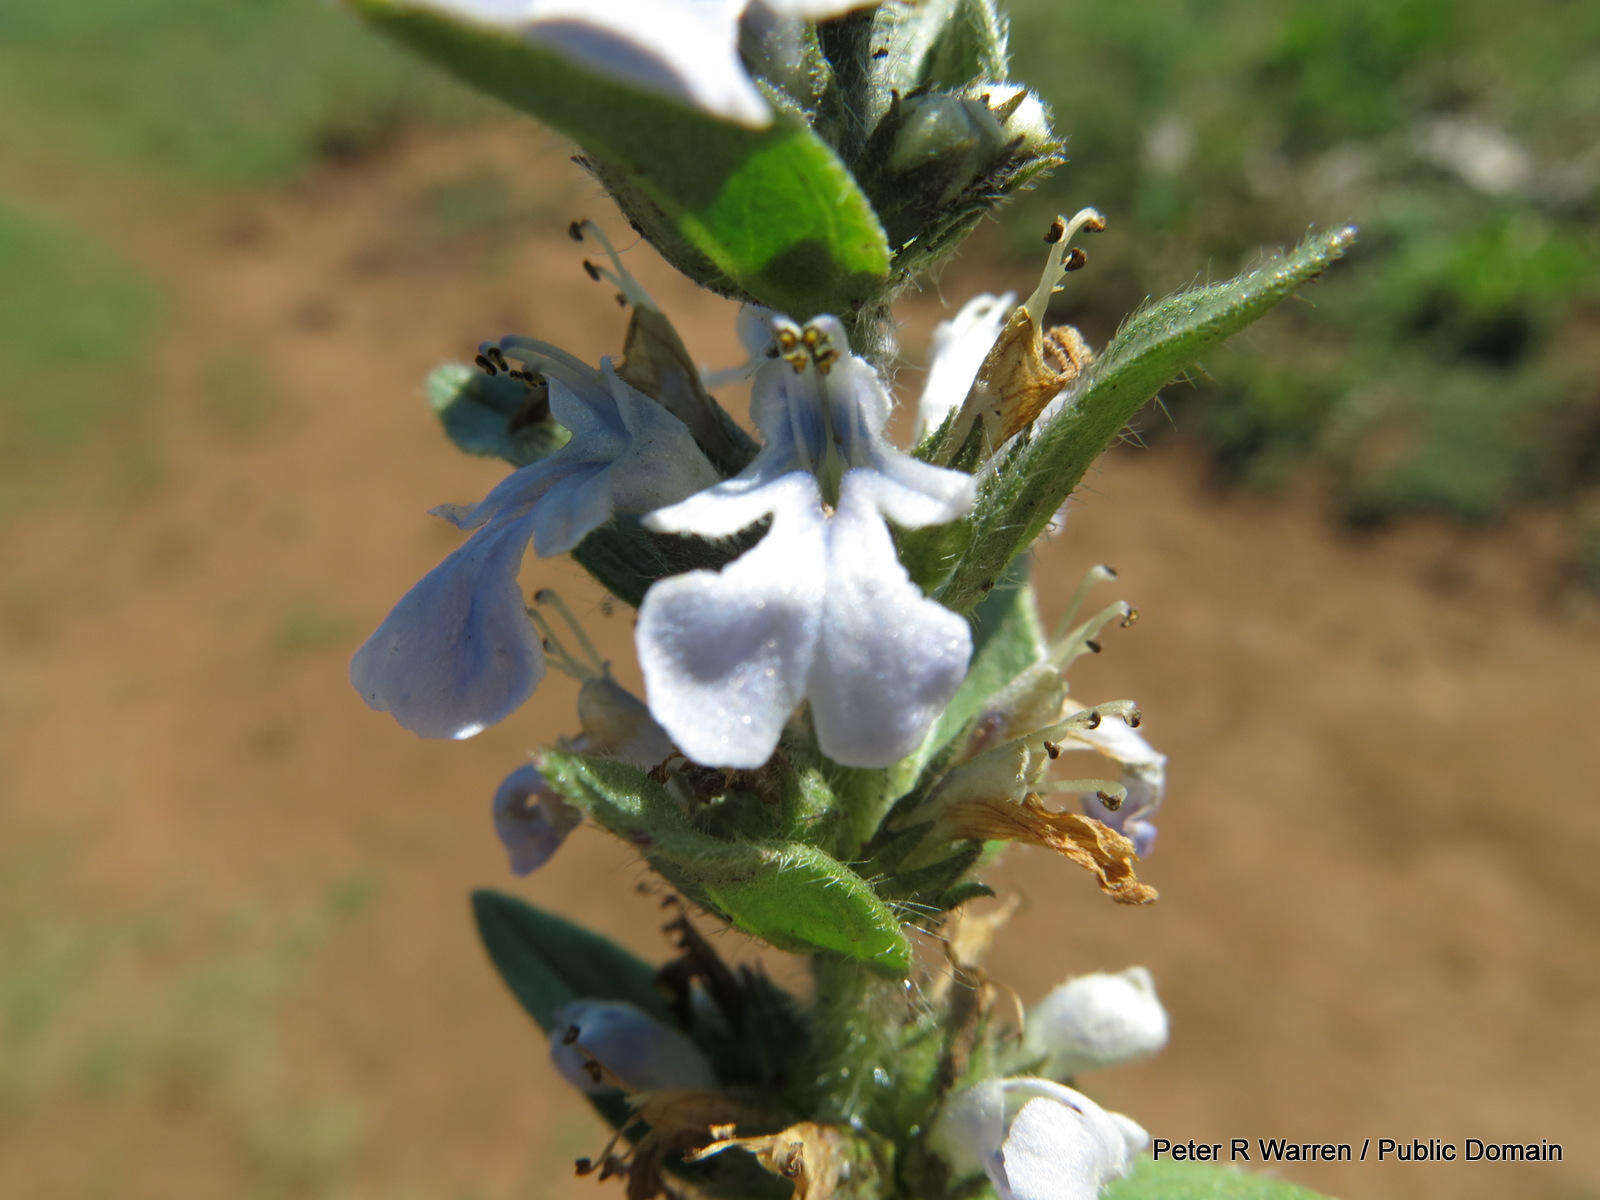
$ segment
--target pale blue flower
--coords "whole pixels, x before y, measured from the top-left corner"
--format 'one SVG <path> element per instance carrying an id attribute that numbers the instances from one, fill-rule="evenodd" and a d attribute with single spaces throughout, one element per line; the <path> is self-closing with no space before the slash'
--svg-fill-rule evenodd
<path id="1" fill-rule="evenodd" d="M 625 1001 L 578 1000 L 564 1006 L 555 1013 L 550 1029 L 552 1062 L 569 1083 L 589 1094 L 618 1090 L 634 1092 L 674 1089 L 713 1090 L 718 1084 L 707 1058 L 685 1035 Z"/>
<path id="2" fill-rule="evenodd" d="M 782 318 L 772 322 L 779 355 L 759 369 L 752 387 L 752 416 L 766 443 L 742 474 L 645 518 L 649 529 L 722 538 L 771 518 L 761 542 L 719 572 L 696 571 L 659 581 L 647 593 L 638 618 L 637 645 L 651 712 L 687 756 L 706 765 L 753 769 L 768 760 L 794 707 L 808 700 L 822 750 L 838 763 L 864 767 L 887 766 L 915 749 L 964 676 L 972 648 L 967 621 L 924 595 L 899 562 L 888 524 L 912 529 L 957 520 L 970 509 L 975 491 L 971 476 L 925 464 L 893 448 L 883 436 L 891 401 L 872 366 L 850 353 L 841 324 L 824 316 L 802 329 Z"/>
<path id="3" fill-rule="evenodd" d="M 351 660 L 350 680 L 372 707 L 391 712 L 403 726 L 424 737 L 466 738 L 505 718 L 526 700 L 544 674 L 544 657 L 516 578 L 530 540 L 540 557 L 565 553 L 618 512 L 644 512 L 707 487 L 717 476 L 681 422 L 619 378 L 607 359 L 598 372 L 556 348 L 514 337 L 499 344 L 503 352 L 526 363 L 548 379 L 551 414 L 572 433 L 570 441 L 553 454 L 511 474 L 475 506 L 443 506 L 432 511 L 475 534 L 413 587 Z"/>
<path id="4" fill-rule="evenodd" d="M 581 814 L 569 805 L 530 762 L 520 767 L 507 776 L 495 792 L 492 807 L 494 828 L 509 857 L 510 870 L 517 876 L 527 875 L 545 864 L 581 820 Z"/>
<path id="5" fill-rule="evenodd" d="M 788 20 L 822 20 L 875 4 L 878 0 L 421 0 L 422 7 L 515 31 L 531 43 L 560 53 L 587 69 L 632 86 L 656 92 L 731 122 L 754 127 L 768 126 L 773 116 L 763 93 L 750 76 L 739 56 L 739 22 L 753 3 L 771 17 Z"/>
<path id="6" fill-rule="evenodd" d="M 673 753 L 671 739 L 651 717 L 646 705 L 614 681 L 604 663 L 596 663 L 580 688 L 578 706 L 581 735 L 560 741 L 563 747 L 572 751 L 615 758 L 641 770 L 652 770 Z M 568 802 L 530 762 L 516 769 L 502 781 L 493 798 L 492 811 L 495 831 L 508 855 L 512 874 L 523 876 L 543 866 L 582 820 L 582 813 Z M 559 666 L 565 656 L 567 670 L 581 665 L 557 643 L 548 646 Z M 593 648 L 585 637 L 584 648 Z"/>
<path id="7" fill-rule="evenodd" d="M 1022 1077 L 988 1080 L 958 1092 L 947 1102 L 934 1130 L 934 1143 L 958 1177 L 984 1171 L 1001 1200 L 1096 1200 L 1105 1184 L 1129 1174 L 1136 1154 L 1148 1143 L 1148 1135 L 1137 1123 L 1123 1115 L 1106 1111 L 1082 1093 L 1046 1079 Z"/>

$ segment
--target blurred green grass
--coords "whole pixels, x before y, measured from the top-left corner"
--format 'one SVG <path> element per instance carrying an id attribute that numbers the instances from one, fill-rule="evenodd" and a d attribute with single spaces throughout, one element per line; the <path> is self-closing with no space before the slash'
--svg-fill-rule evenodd
<path id="1" fill-rule="evenodd" d="M 409 125 L 449 125 L 489 111 L 492 106 L 380 40 L 325 0 L 75 0 L 71 3 L 0 5 L 0 141 L 13 164 L 42 160 L 96 186 L 115 187 L 136 177 L 186 192 L 269 188 L 292 181 L 323 162 L 361 156 Z M 114 423 L 124 445 L 128 495 L 144 494 L 160 479 L 159 451 L 143 445 L 137 429 L 153 383 L 152 350 L 165 328 L 168 288 L 119 254 L 112 231 L 75 226 L 44 194 L 0 203 L 0 510 L 59 499 L 55 468 Z M 246 441 L 266 428 L 279 406 L 270 369 L 246 372 L 219 354 L 206 367 L 206 420 L 223 436 Z M 471 222 L 485 201 L 468 196 L 444 220 Z"/>
<path id="2" fill-rule="evenodd" d="M 35 834 L 11 846 L 0 861 L 0 1028 L 0 1119 L 16 1130 L 69 1111 L 87 1115 L 102 1130 L 121 1128 L 117 1116 L 155 1110 L 178 1122 L 220 1118 L 230 1140 L 223 1148 L 256 1197 L 332 1195 L 365 1142 L 361 1105 L 350 1096 L 308 1089 L 285 1070 L 280 1028 L 285 1009 L 303 998 L 306 978 L 318 955 L 334 946 L 372 902 L 380 886 L 376 876 L 362 871 L 329 882 L 307 902 L 253 901 L 231 907 L 177 893 L 139 908 L 106 909 L 84 902 L 73 876 L 81 847 L 74 837 Z M 119 1136 L 108 1132 L 78 1166 L 83 1193 L 117 1194 L 129 1181 L 106 1164 Z"/>
<path id="3" fill-rule="evenodd" d="M 142 170 L 164 171 L 206 184 L 245 186 L 277 183 L 295 176 L 320 159 L 357 154 L 409 122 L 460 120 L 489 107 L 483 102 L 377 38 L 325 0 L 74 0 L 64 4 L 13 4 L 0 9 L 0 138 L 15 148 L 48 143 L 82 155 Z"/>
<path id="4" fill-rule="evenodd" d="M 1600 7 L 1535 0 L 1512 11 L 1487 0 L 1325 0 L 1321 3 L 1166 0 L 1119 6 L 1015 0 L 1013 36 L 1016 75 L 1042 87 L 1068 140 L 1069 164 L 1006 220 L 1013 250 L 1032 257 L 1048 213 L 1093 202 L 1113 217 L 1113 231 L 1091 245 L 1092 268 L 1072 280 L 1056 312 L 1102 340 L 1135 302 L 1187 282 L 1197 268 L 1220 274 L 1248 258 L 1257 244 L 1293 243 L 1309 224 L 1358 223 L 1364 235 L 1350 261 L 1232 350 L 1214 356 L 1196 387 L 1168 390 L 1176 420 L 1206 441 L 1220 478 L 1270 488 L 1310 466 L 1328 479 L 1336 509 L 1354 523 L 1380 522 L 1422 511 L 1481 523 L 1535 498 L 1570 506 L 1600 484 L 1600 126 Z"/>

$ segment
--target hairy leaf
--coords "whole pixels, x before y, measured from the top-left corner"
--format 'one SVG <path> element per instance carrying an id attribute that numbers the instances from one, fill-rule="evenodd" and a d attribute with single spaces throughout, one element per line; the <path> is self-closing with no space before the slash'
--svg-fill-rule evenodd
<path id="1" fill-rule="evenodd" d="M 969 523 L 970 539 L 939 599 L 957 612 L 971 609 L 1000 577 L 1008 563 L 1040 534 L 1091 464 L 1144 403 L 1207 350 L 1252 322 L 1344 254 L 1355 237 L 1353 227 L 1310 236 L 1296 249 L 1230 281 L 1201 287 L 1170 297 L 1135 314 L 1067 394 L 1065 406 L 1049 423 L 1016 446 L 990 476 Z"/>
<path id="2" fill-rule="evenodd" d="M 786 951 L 833 951 L 900 975 L 908 969 L 911 949 L 892 910 L 857 873 L 825 852 L 802 843 L 771 840 L 722 840 L 695 829 L 667 788 L 644 773 L 615 760 L 551 750 L 538 755 L 539 767 L 568 801 L 585 811 L 608 830 L 634 846 L 668 879 L 745 931 Z"/>

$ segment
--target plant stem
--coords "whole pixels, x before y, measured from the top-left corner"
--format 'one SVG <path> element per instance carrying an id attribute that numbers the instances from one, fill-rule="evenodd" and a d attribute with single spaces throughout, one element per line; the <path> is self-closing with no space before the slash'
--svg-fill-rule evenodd
<path id="1" fill-rule="evenodd" d="M 811 959 L 816 992 L 812 1039 L 817 1120 L 859 1128 L 880 1095 L 893 1084 L 890 1066 L 900 1022 L 896 1018 L 896 1006 L 902 984 L 861 963 L 838 955 L 820 954 Z"/>

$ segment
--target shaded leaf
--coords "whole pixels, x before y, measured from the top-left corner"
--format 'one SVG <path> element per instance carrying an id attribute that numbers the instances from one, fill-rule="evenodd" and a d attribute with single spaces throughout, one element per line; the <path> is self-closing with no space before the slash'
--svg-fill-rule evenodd
<path id="1" fill-rule="evenodd" d="M 572 1001 L 584 998 L 627 1001 L 667 1024 L 672 1016 L 654 985 L 655 969 L 605 938 L 511 896 L 483 888 L 472 893 L 471 902 L 478 933 L 496 969 L 520 1004 L 548 1034 L 556 1011 Z"/>
<path id="2" fill-rule="evenodd" d="M 658 534 L 643 528 L 639 515 L 623 514 L 590 533 L 572 552 L 572 558 L 616 597 L 637 608 L 651 584 L 662 578 L 696 569 L 719 570 L 757 543 L 771 524 L 765 520 L 732 537 L 715 541 L 676 534 Z"/>

